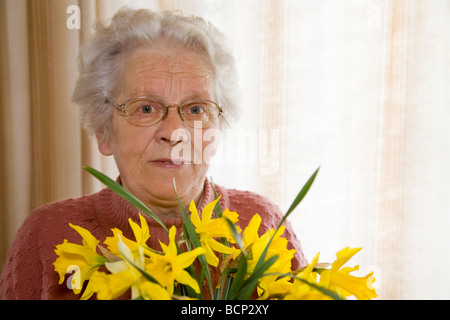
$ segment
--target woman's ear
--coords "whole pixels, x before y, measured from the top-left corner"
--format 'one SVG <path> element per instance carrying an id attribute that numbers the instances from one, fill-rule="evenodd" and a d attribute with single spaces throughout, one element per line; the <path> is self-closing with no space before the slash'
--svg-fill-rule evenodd
<path id="1" fill-rule="evenodd" d="M 97 132 L 96 134 L 96 138 L 98 143 L 98 148 L 101 153 L 106 156 L 110 156 L 113 155 L 111 145 L 108 138 L 105 138 L 103 134 Z"/>

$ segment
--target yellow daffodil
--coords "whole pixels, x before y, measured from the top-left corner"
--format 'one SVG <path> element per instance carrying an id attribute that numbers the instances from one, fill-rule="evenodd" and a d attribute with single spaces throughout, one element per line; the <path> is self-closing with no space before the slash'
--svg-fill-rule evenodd
<path id="1" fill-rule="evenodd" d="M 362 249 L 360 248 L 351 249 L 347 247 L 337 253 L 337 260 L 332 265 L 331 269 L 324 270 L 321 274 L 320 284 L 327 288 L 338 292 L 345 297 L 353 295 L 360 300 L 367 300 L 377 297 L 376 290 L 371 286 L 375 280 L 372 271 L 364 277 L 358 277 L 348 274 L 351 272 L 358 270 L 358 266 L 352 267 L 346 267 L 342 268 L 345 263 L 358 252 Z"/>
<path id="2" fill-rule="evenodd" d="M 261 221 L 261 217 L 257 214 L 255 214 L 251 219 L 248 224 L 247 226 L 242 233 L 242 240 L 244 248 L 245 251 L 249 250 L 250 247 L 260 238 L 258 232 Z M 230 258 L 236 259 L 242 251 L 234 248 L 233 253 L 232 255 L 227 258 L 227 261 L 232 259 Z"/>
<path id="3" fill-rule="evenodd" d="M 317 265 L 320 253 L 318 253 L 311 262 L 305 269 L 298 273 L 291 286 L 289 292 L 285 295 L 284 299 L 289 300 L 315 300 L 330 299 L 329 296 L 321 292 L 304 282 L 298 279 L 301 279 L 317 285 L 317 272 L 314 271 L 315 266 Z"/>
<path id="4" fill-rule="evenodd" d="M 294 249 L 288 250 L 287 247 L 288 240 L 281 237 L 284 231 L 285 227 L 282 225 L 276 233 L 274 229 L 270 229 L 257 240 L 253 243 L 252 248 L 252 259 L 249 259 L 248 263 L 249 271 L 253 270 L 261 255 L 268 244 L 273 235 L 274 237 L 272 241 L 269 246 L 266 256 L 266 260 L 278 254 L 278 257 L 274 264 L 266 271 L 266 273 L 275 272 L 283 273 L 287 273 L 291 271 L 291 261 L 296 251 Z"/>
<path id="5" fill-rule="evenodd" d="M 69 224 L 71 227 L 81 235 L 83 245 L 69 243 L 66 238 L 62 244 L 57 245 L 55 251 L 58 257 L 53 264 L 60 277 L 59 284 L 63 283 L 66 273 L 73 271 L 76 271 L 72 277 L 71 287 L 76 295 L 80 293 L 84 283 L 100 266 L 104 265 L 107 260 L 101 255 L 97 254 L 97 248 L 99 241 L 88 231 L 82 227 Z"/>
<path id="6" fill-rule="evenodd" d="M 338 299 L 353 296 L 359 299 L 371 299 L 378 296 L 372 285 L 375 280 L 372 271 L 362 278 L 350 274 L 359 270 L 359 266 L 351 267 L 344 266 L 361 248 L 345 248 L 337 253 L 337 259 L 331 264 L 318 263 L 319 253 L 308 266 L 295 271 L 291 271 L 291 263 L 296 251 L 288 248 L 288 240 L 282 236 L 285 230 L 285 226 L 263 232 L 260 228 L 263 219 L 257 214 L 253 216 L 244 230 L 231 226 L 229 222 L 236 224 L 239 219 L 238 213 L 225 209 L 219 218 L 213 218 L 213 213 L 219 198 L 206 205 L 200 215 L 194 202 L 190 203 L 190 222 L 184 220 L 185 239 L 176 239 L 177 228 L 173 226 L 168 230 L 157 217 L 153 216 L 168 232 L 169 243 L 160 243 L 161 251 L 157 251 L 147 245 L 150 236 L 149 227 L 143 216 L 139 213 L 139 222 L 128 219 L 135 239 L 127 239 L 121 230 L 113 227 L 111 235 L 104 240 L 105 247 L 99 245 L 99 241 L 87 230 L 79 226 L 68 224 L 82 237 L 82 244 L 69 243 L 66 239 L 54 249 L 57 257 L 53 265 L 59 276 L 59 284 L 63 283 L 68 273 L 73 273 L 67 282 L 75 294 L 80 294 L 85 287 L 81 299 L 89 299 L 95 294 L 98 299 L 113 299 L 121 297 L 127 292 L 131 292 L 131 299 L 190 299 L 191 297 L 177 297 L 173 295 L 176 287 L 178 292 L 200 298 L 203 283 L 194 278 L 199 266 L 202 267 L 202 278 L 210 285 L 210 298 L 227 299 L 247 299 L 257 292 L 259 299 Z M 112 180 L 93 169 L 87 169 L 113 190 L 133 204 L 152 215 L 143 205 Z M 317 170 L 301 191 L 287 213 L 289 215 L 305 194 L 315 177 Z M 220 279 L 215 279 L 216 272 L 211 273 L 207 264 L 219 267 Z M 178 243 L 184 243 L 189 248 L 199 246 L 182 253 Z M 194 261 L 202 254 L 198 265 L 193 266 Z M 258 264 L 264 255 L 265 262 Z M 185 218 L 184 208 L 180 207 Z M 223 253 L 220 257 L 216 253 Z M 188 290 L 183 286 L 189 286 Z"/>
<path id="7" fill-rule="evenodd" d="M 331 300 L 332 298 L 328 295 L 299 280 L 298 279 L 294 279 L 292 286 L 289 293 L 284 296 L 284 300 Z M 317 283 L 311 282 L 315 285 Z"/>
<path id="8" fill-rule="evenodd" d="M 260 225 L 262 221 L 261 217 L 257 214 L 255 214 L 251 219 L 246 227 L 243 232 L 243 238 L 244 248 L 247 249 L 248 247 L 259 239 L 259 235 L 258 232 Z"/>
<path id="9" fill-rule="evenodd" d="M 346 264 L 355 254 L 359 252 L 362 248 L 356 248 L 350 249 L 349 247 L 345 247 L 347 248 L 344 248 L 338 252 L 336 254 L 337 259 L 332 263 L 332 270 L 338 270 Z"/>
<path id="10" fill-rule="evenodd" d="M 150 237 L 149 228 L 147 222 L 139 212 L 140 226 L 129 218 L 128 220 L 133 232 L 136 241 L 131 240 L 125 237 L 122 233 L 122 231 L 116 228 L 110 230 L 113 232 L 113 237 L 107 237 L 103 242 L 111 253 L 117 256 L 121 256 L 118 249 L 119 237 L 123 242 L 135 255 L 141 246 L 147 249 L 149 249 L 146 243 Z"/>
<path id="11" fill-rule="evenodd" d="M 137 250 L 139 246 L 138 247 L 137 242 L 134 241 L 129 239 L 123 235 L 122 231 L 116 228 L 111 229 L 113 236 L 111 237 L 107 237 L 103 242 L 107 247 L 110 253 L 116 256 L 121 256 L 118 248 L 119 238 L 130 248 L 135 248 L 133 249 Z"/>
<path id="12" fill-rule="evenodd" d="M 205 254 L 208 265 L 217 266 L 219 262 L 218 258 L 214 253 L 214 251 L 230 255 L 235 252 L 234 248 L 226 246 L 213 238 L 226 238 L 229 242 L 234 242 L 232 234 L 226 220 L 227 219 L 234 223 L 238 221 L 238 214 L 227 209 L 224 210 L 221 218 L 212 219 L 212 213 L 216 204 L 219 199 L 216 199 L 205 206 L 202 212 L 202 217 L 201 221 L 194 202 L 192 201 L 190 205 L 191 217 L 192 222 L 196 228 L 196 232 L 198 235 L 202 246 L 205 250 Z M 242 230 L 237 226 L 238 233 Z"/>
<path id="13" fill-rule="evenodd" d="M 97 271 L 92 276 L 90 280 L 91 288 L 92 293 L 96 293 L 99 300 L 109 300 L 114 299 L 118 297 L 124 293 L 131 287 L 139 282 L 139 277 L 133 269 L 127 267 L 125 262 L 122 260 L 113 263 L 117 265 L 121 263 L 123 271 L 111 274 L 106 273 Z"/>
<path id="14" fill-rule="evenodd" d="M 258 300 L 265 300 L 284 296 L 290 292 L 293 284 L 290 277 L 284 277 L 278 280 L 278 275 L 272 275 L 270 276 L 265 276 L 260 279 L 258 283 L 257 291 L 259 296 Z"/>
<path id="15" fill-rule="evenodd" d="M 275 272 L 282 273 L 287 273 L 291 271 L 291 261 L 296 251 L 295 249 L 288 250 L 287 248 L 288 240 L 280 236 L 284 233 L 285 226 L 281 226 L 277 231 L 271 229 L 266 232 L 260 237 L 258 232 L 261 222 L 261 217 L 257 214 L 255 214 L 250 221 L 248 225 L 243 232 L 243 242 L 245 250 L 251 250 L 251 254 L 249 254 L 248 267 L 248 272 L 251 273 L 256 265 L 261 255 L 272 237 L 274 237 L 268 249 L 266 256 L 266 260 L 278 254 L 278 257 L 274 264 L 265 273 Z"/>
<path id="16" fill-rule="evenodd" d="M 109 262 L 105 263 L 106 268 L 112 273 L 108 274 L 98 271 L 93 274 L 90 281 L 91 291 L 97 293 L 97 298 L 101 300 L 109 300 L 117 298 L 131 288 L 131 295 L 132 299 L 138 298 L 164 300 L 170 299 L 169 293 L 158 284 L 146 280 L 142 273 L 136 268 L 145 269 L 145 258 L 143 253 L 144 249 L 141 247 L 138 251 L 138 255 L 136 259 L 135 256 L 122 240 L 121 236 L 118 236 L 118 249 L 121 255 L 126 259 L 113 262 Z"/>
<path id="17" fill-rule="evenodd" d="M 266 276 L 261 279 L 258 285 L 258 289 L 259 299 L 282 298 L 288 300 L 314 300 L 331 299 L 331 297 L 313 287 L 303 281 L 307 281 L 313 285 L 317 285 L 317 273 L 314 269 L 318 262 L 319 254 L 317 254 L 309 265 L 296 275 L 293 280 L 288 276 L 279 279 L 279 276 Z"/>
<path id="18" fill-rule="evenodd" d="M 186 271 L 184 269 L 190 266 L 198 256 L 205 253 L 204 249 L 200 247 L 184 253 L 178 254 L 175 240 L 176 230 L 175 226 L 172 226 L 169 231 L 169 245 L 160 242 L 164 255 L 159 254 L 152 251 L 144 251 L 150 257 L 145 265 L 145 270 L 153 277 L 164 287 L 166 288 L 169 294 L 173 294 L 174 286 L 175 281 L 189 286 L 195 290 L 195 292 L 200 293 L 200 289 L 197 281 Z"/>
<path id="19" fill-rule="evenodd" d="M 139 287 L 142 297 L 143 298 L 147 300 L 169 300 L 172 298 L 171 297 L 167 290 L 164 289 L 161 285 L 148 281 L 144 282 L 142 282 Z"/>
<path id="20" fill-rule="evenodd" d="M 319 254 L 318 252 L 309 265 L 297 274 L 297 277 L 304 280 L 314 283 L 316 282 L 317 275 L 315 271 L 314 273 L 314 269 L 317 264 L 319 259 L 320 253 Z"/>

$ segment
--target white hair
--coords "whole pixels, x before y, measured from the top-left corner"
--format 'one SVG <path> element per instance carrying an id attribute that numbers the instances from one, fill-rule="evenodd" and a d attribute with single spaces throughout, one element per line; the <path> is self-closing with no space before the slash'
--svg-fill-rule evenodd
<path id="1" fill-rule="evenodd" d="M 104 138 L 109 139 L 111 132 L 111 122 L 113 109 L 112 102 L 120 94 L 123 80 L 123 70 L 126 60 L 134 50 L 157 45 L 158 41 L 165 40 L 174 45 L 197 53 L 204 57 L 213 68 L 215 87 L 215 96 L 217 103 L 223 107 L 225 117 L 232 118 L 237 115 L 237 74 L 234 57 L 226 46 L 225 37 L 210 23 L 201 18 L 193 16 L 184 16 L 179 12 L 156 12 L 146 9 L 135 9 L 122 8 L 114 16 L 108 26 L 102 22 L 97 23 L 93 37 L 85 43 L 81 49 L 78 59 L 79 67 L 79 77 L 76 84 L 72 100 L 80 106 L 80 119 L 85 129 L 91 134 L 100 133 Z"/>

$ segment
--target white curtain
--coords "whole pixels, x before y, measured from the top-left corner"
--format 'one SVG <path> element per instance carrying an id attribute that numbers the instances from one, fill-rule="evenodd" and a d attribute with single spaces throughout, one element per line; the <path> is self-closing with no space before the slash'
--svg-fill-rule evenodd
<path id="1" fill-rule="evenodd" d="M 319 250 L 323 262 L 334 260 L 336 251 L 346 246 L 364 248 L 350 263 L 359 264 L 362 273 L 374 269 L 379 299 L 450 299 L 450 274 L 445 270 L 450 261 L 450 190 L 450 110 L 450 1 L 398 0 L 320 0 L 170 0 L 141 1 L 109 0 L 87 1 L 51 2 L 61 12 L 52 10 L 51 15 L 66 18 L 65 8 L 70 4 L 80 5 L 82 18 L 80 31 L 63 31 L 79 38 L 65 41 L 75 46 L 92 31 L 91 24 L 96 18 L 108 18 L 123 5 L 161 10 L 181 10 L 186 14 L 200 15 L 209 20 L 226 34 L 238 60 L 241 94 L 241 118 L 225 131 L 221 152 L 216 157 L 209 173 L 216 183 L 231 188 L 246 189 L 266 195 L 285 211 L 309 176 L 320 166 L 320 171 L 309 193 L 290 219 L 310 260 Z M 61 131 L 70 130 L 82 157 L 63 160 L 67 153 L 56 142 L 51 149 L 63 173 L 68 162 L 75 175 L 80 175 L 81 165 L 91 165 L 115 177 L 117 173 L 112 161 L 99 155 L 94 144 L 81 134 L 78 128 L 62 125 Z M 102 187 L 83 174 L 76 189 L 62 188 L 68 182 L 51 180 L 59 191 L 48 197 L 76 196 L 97 190 Z M 12 223 L 12 204 L 21 202 L 19 181 L 9 178 L 1 187 L 16 186 L 9 194 L 9 209 L 2 217 L 3 229 L 13 235 L 17 222 Z M 13 144 L 2 143 L 11 150 L 19 149 L 26 158 L 30 142 L 15 131 L 7 131 Z M 32 184 L 39 178 L 28 172 L 10 170 L 18 178 Z M 63 55 L 72 79 L 73 51 Z M 70 111 L 61 121 L 74 121 L 75 115 Z M 27 99 L 15 94 L 10 94 L 16 99 Z M 9 55 L 9 65 L 16 61 Z"/>

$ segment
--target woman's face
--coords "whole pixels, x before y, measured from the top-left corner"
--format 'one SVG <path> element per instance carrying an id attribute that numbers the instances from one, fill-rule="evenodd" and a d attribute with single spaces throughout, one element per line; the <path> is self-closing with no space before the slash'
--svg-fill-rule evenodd
<path id="1" fill-rule="evenodd" d="M 177 108 L 169 108 L 167 117 L 154 125 L 146 127 L 141 127 L 134 125 L 116 109 L 112 119 L 112 137 L 107 141 L 99 140 L 99 149 L 105 155 L 114 155 L 120 174 L 123 186 L 151 207 L 159 209 L 155 213 L 162 212 L 167 209 L 173 208 L 176 201 L 173 185 L 173 178 L 175 178 L 178 194 L 186 205 L 190 200 L 200 201 L 208 166 L 207 161 L 193 161 L 195 154 L 202 155 L 207 144 L 203 142 L 199 144 L 198 139 L 194 139 L 194 129 L 181 120 Z M 213 75 L 211 67 L 198 54 L 181 50 L 171 47 L 163 46 L 161 50 L 153 49 L 143 49 L 133 52 L 125 64 L 124 87 L 116 103 L 121 103 L 129 99 L 144 96 L 156 98 L 169 105 L 174 104 L 181 104 L 186 101 L 194 99 L 214 100 L 213 89 Z M 183 158 L 183 162 L 174 161 L 172 151 L 176 146 L 180 151 L 180 143 L 190 150 L 190 159 Z M 186 130 L 184 135 L 172 135 L 174 131 L 180 132 L 180 130 Z M 200 130 L 195 128 L 197 137 Z M 199 134 L 203 134 L 204 127 Z"/>

